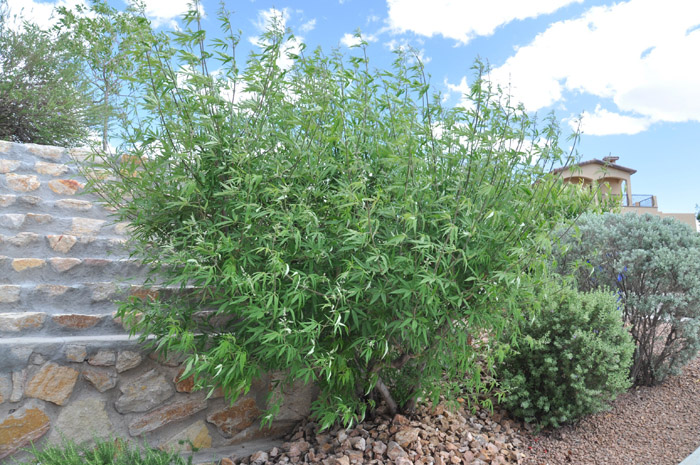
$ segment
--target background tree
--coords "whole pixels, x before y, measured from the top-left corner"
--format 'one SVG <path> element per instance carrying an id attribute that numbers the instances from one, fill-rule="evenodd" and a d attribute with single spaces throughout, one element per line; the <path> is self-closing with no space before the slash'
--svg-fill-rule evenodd
<path id="1" fill-rule="evenodd" d="M 631 376 L 636 385 L 650 385 L 659 383 L 671 374 L 675 374 L 700 351 L 700 235 L 678 220 L 649 215 L 607 213 L 603 215 L 584 215 L 579 222 L 577 231 L 570 230 L 561 241 L 565 247 L 559 258 L 559 270 L 565 274 L 575 273 L 578 288 L 583 291 L 605 288 L 616 291 L 620 304 L 621 317 L 628 326 L 636 344 Z"/>
<path id="2" fill-rule="evenodd" d="M 6 0 L 0 0 L 0 139 L 21 142 L 66 146 L 73 146 L 86 142 L 91 122 L 90 110 L 91 102 L 87 86 L 80 73 L 81 65 L 78 58 L 71 53 L 70 40 L 65 35 L 42 30 L 37 26 L 25 21 L 17 31 L 10 27 Z"/>
<path id="3" fill-rule="evenodd" d="M 72 10 L 62 6 L 57 8 L 60 20 L 57 31 L 69 37 L 68 45 L 82 65 L 80 69 L 83 80 L 89 83 L 92 96 L 91 112 L 99 123 L 103 151 L 107 150 L 109 145 L 110 129 L 113 120 L 124 116 L 124 99 L 130 96 L 128 81 L 134 70 L 134 63 L 127 58 L 128 51 L 150 31 L 150 23 L 146 18 L 138 14 L 136 9 L 129 7 L 124 11 L 117 10 L 101 0 L 91 0 L 89 7 L 78 5 Z"/>
<path id="4" fill-rule="evenodd" d="M 337 420 L 352 424 L 382 399 L 391 412 L 411 411 L 417 398 L 477 394 L 486 388 L 479 373 L 501 355 L 502 346 L 487 342 L 520 317 L 521 300 L 547 273 L 546 261 L 556 225 L 585 210 L 585 191 L 568 188 L 548 172 L 572 158 L 559 148 L 559 130 L 553 117 L 544 121 L 543 128 L 484 78 L 487 70 L 476 64 L 468 108 L 442 109 L 439 95 L 433 95 L 422 65 L 412 54 L 398 53 L 392 69 L 371 71 L 365 44 L 350 57 L 317 51 L 292 55 L 284 48 L 291 37 L 275 28 L 261 38 L 262 51 L 251 54 L 243 71 L 238 69 L 234 51 L 238 40 L 225 13 L 219 15 L 227 39 L 207 43 L 196 6 L 185 18 L 188 27 L 170 36 L 154 36 L 128 55 L 135 64 L 134 82 L 146 96 L 133 111 L 141 117 L 123 128 L 123 148 L 133 156 L 100 160 L 117 180 L 94 181 L 122 219 L 131 223 L 134 253 L 154 268 L 153 283 L 180 289 L 179 295 L 160 293 L 156 300 L 129 300 L 118 312 L 135 333 L 154 334 L 156 348 L 188 354 L 185 377 L 194 372 L 198 385 L 219 386 L 234 400 L 263 372 L 284 371 L 288 381 L 316 382 L 322 390 L 313 411 L 325 427 Z M 267 420 L 271 420 L 279 405 L 272 403 Z M 217 73 L 209 72 L 216 59 Z"/>

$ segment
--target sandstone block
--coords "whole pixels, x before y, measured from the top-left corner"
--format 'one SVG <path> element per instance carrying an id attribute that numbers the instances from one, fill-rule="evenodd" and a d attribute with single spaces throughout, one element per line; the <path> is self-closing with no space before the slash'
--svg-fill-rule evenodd
<path id="1" fill-rule="evenodd" d="M 20 166 L 21 162 L 18 160 L 16 160 L 0 159 L 0 174 L 5 174 L 14 171 Z"/>
<path id="2" fill-rule="evenodd" d="M 92 202 L 87 201 L 83 200 L 71 199 L 62 199 L 55 202 L 55 206 L 61 208 L 81 211 L 85 211 L 90 210 L 93 206 Z"/>
<path id="3" fill-rule="evenodd" d="M 24 148 L 33 154 L 42 158 L 56 161 L 60 159 L 65 151 L 65 149 L 60 147 L 48 146 L 33 144 L 24 144 Z"/>
<path id="4" fill-rule="evenodd" d="M 91 298 L 93 302 L 108 301 L 112 299 L 116 296 L 118 289 L 117 285 L 111 282 L 103 282 L 99 283 L 94 283 L 90 285 L 92 292 Z"/>
<path id="5" fill-rule="evenodd" d="M 20 196 L 18 200 L 24 206 L 34 206 L 40 203 L 41 201 L 41 197 L 35 196 L 30 196 L 26 195 L 24 196 Z"/>
<path id="6" fill-rule="evenodd" d="M 172 437 L 159 447 L 162 450 L 178 452 L 189 452 L 194 447 L 199 449 L 210 448 L 212 444 L 212 439 L 203 420 L 199 420 L 184 430 Z"/>
<path id="7" fill-rule="evenodd" d="M 58 176 L 65 173 L 69 170 L 68 166 L 64 164 L 51 163 L 39 161 L 37 161 L 34 166 L 34 168 L 37 173 L 45 175 Z"/>
<path id="8" fill-rule="evenodd" d="M 10 402 L 19 402 L 23 398 L 27 375 L 27 370 L 25 369 L 13 371 L 12 376 L 12 391 L 10 397 Z"/>
<path id="9" fill-rule="evenodd" d="M 52 316 L 53 322 L 63 327 L 74 329 L 85 329 L 93 327 L 99 323 L 102 318 L 100 316 L 76 314 L 63 314 Z"/>
<path id="10" fill-rule="evenodd" d="M 76 400 L 60 410 L 60 412 L 48 439 L 49 443 L 61 443 L 62 437 L 69 438 L 79 444 L 79 445 L 92 442 L 93 438 L 107 439 L 113 436 L 113 426 L 108 417 L 105 407 L 105 402 L 95 398 L 90 399 Z"/>
<path id="11" fill-rule="evenodd" d="M 5 214 L 0 216 L 0 226 L 12 229 L 19 229 L 23 224 L 27 215 L 21 214 Z"/>
<path id="12" fill-rule="evenodd" d="M 7 207 L 12 205 L 16 202 L 17 196 L 13 195 L 0 195 L 0 207 Z"/>
<path id="13" fill-rule="evenodd" d="M 54 251 L 62 253 L 68 253 L 77 241 L 77 237 L 70 235 L 46 235 L 47 239 L 49 243 L 49 245 Z"/>
<path id="14" fill-rule="evenodd" d="M 84 369 L 82 374 L 84 379 L 91 383 L 99 392 L 104 392 L 115 387 L 117 382 L 117 373 L 113 370 L 102 370 L 89 367 Z"/>
<path id="15" fill-rule="evenodd" d="M 65 355 L 67 360 L 71 362 L 84 362 L 87 358 L 87 351 L 85 345 L 79 345 L 73 344 L 71 345 L 67 345 L 65 349 Z"/>
<path id="16" fill-rule="evenodd" d="M 138 352 L 128 351 L 125 350 L 118 353 L 116 364 L 116 369 L 118 373 L 124 372 L 139 366 L 142 361 L 142 356 Z"/>
<path id="17" fill-rule="evenodd" d="M 87 218 L 77 217 L 73 219 L 70 234 L 78 236 L 85 235 L 97 235 L 100 231 L 105 222 L 104 220 L 99 220 Z"/>
<path id="18" fill-rule="evenodd" d="M 38 234 L 30 232 L 21 232 L 16 235 L 12 237 L 7 238 L 7 242 L 14 246 L 19 247 L 25 247 L 38 240 L 39 236 Z"/>
<path id="19" fill-rule="evenodd" d="M 10 373 L 2 373 L 0 376 L 0 404 L 4 403 L 5 401 L 9 401 L 10 396 L 12 391 L 12 381 Z"/>
<path id="20" fill-rule="evenodd" d="M 84 187 L 84 184 L 72 179 L 56 179 L 48 182 L 49 188 L 57 194 L 62 195 L 74 195 L 80 190 Z"/>
<path id="21" fill-rule="evenodd" d="M 120 413 L 145 412 L 157 406 L 174 395 L 174 389 L 164 376 L 160 375 L 156 370 L 151 370 L 130 382 L 120 385 L 119 390 L 123 393 L 115 403 L 115 409 Z"/>
<path id="22" fill-rule="evenodd" d="M 20 286 L 16 285 L 0 285 L 0 303 L 12 303 L 20 301 Z"/>
<path id="23" fill-rule="evenodd" d="M 45 224 L 53 221 L 53 217 L 51 215 L 45 214 L 41 214 L 27 213 L 26 216 L 26 220 L 30 221 L 36 224 Z"/>
<path id="24" fill-rule="evenodd" d="M 40 187 L 41 184 L 35 175 L 20 175 L 12 173 L 6 173 L 5 176 L 8 187 L 14 191 L 19 192 L 28 192 L 36 190 Z"/>
<path id="25" fill-rule="evenodd" d="M 27 384 L 25 391 L 26 396 L 48 401 L 58 405 L 64 405 L 72 393 L 79 374 L 77 370 L 52 363 L 47 363 L 35 374 Z"/>
<path id="26" fill-rule="evenodd" d="M 90 365 L 97 366 L 114 366 L 116 359 L 116 352 L 109 350 L 99 350 L 97 353 L 88 358 L 88 362 Z"/>
<path id="27" fill-rule="evenodd" d="M 45 260 L 36 258 L 16 258 L 18 259 L 13 259 L 12 264 L 13 269 L 18 272 L 24 271 L 28 269 L 39 268 L 43 267 L 46 263 Z"/>
<path id="28" fill-rule="evenodd" d="M 208 422 L 214 424 L 222 435 L 227 438 L 230 438 L 239 432 L 250 426 L 261 414 L 254 399 L 248 397 L 239 400 L 232 406 L 209 414 L 206 418 Z"/>
<path id="29" fill-rule="evenodd" d="M 54 297 L 59 296 L 65 294 L 69 288 L 69 286 L 50 284 L 40 284 L 35 287 L 35 291 Z"/>
<path id="30" fill-rule="evenodd" d="M 3 153 L 9 151 L 12 146 L 12 143 L 10 142 L 4 141 L 0 141 L 0 153 Z"/>
<path id="31" fill-rule="evenodd" d="M 19 332 L 25 330 L 38 329 L 42 327 L 46 318 L 46 314 L 38 312 L 27 312 L 23 313 L 0 313 L 0 332 Z"/>
<path id="32" fill-rule="evenodd" d="M 79 259 L 75 258 L 61 258 L 56 257 L 48 259 L 55 271 L 61 273 L 69 270 L 83 262 Z"/>
<path id="33" fill-rule="evenodd" d="M 194 414 L 207 408 L 207 401 L 202 398 L 194 398 L 190 397 L 166 405 L 150 412 L 134 421 L 129 424 L 129 434 L 132 436 L 137 436 L 141 434 L 155 430 L 167 424 L 184 419 Z"/>
<path id="34" fill-rule="evenodd" d="M 8 456 L 42 437 L 50 429 L 50 420 L 42 408 L 34 404 L 30 404 L 11 414 L 0 423 L 0 460 Z"/>

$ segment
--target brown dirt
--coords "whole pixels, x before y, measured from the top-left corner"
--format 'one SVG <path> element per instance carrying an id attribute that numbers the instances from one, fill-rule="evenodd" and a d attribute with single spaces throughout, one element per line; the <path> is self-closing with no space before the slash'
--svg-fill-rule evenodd
<path id="1" fill-rule="evenodd" d="M 611 410 L 586 417 L 576 425 L 564 427 L 552 432 L 545 432 L 525 438 L 529 454 L 524 463 L 528 465 L 589 464 L 632 465 L 676 465 L 700 446 L 700 358 L 696 358 L 685 367 L 681 375 L 669 378 L 659 386 L 636 388 L 618 397 L 612 405 Z"/>

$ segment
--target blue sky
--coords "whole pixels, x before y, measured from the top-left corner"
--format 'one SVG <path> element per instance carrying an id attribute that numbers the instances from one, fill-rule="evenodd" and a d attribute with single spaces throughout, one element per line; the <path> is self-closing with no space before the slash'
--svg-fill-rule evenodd
<path id="1" fill-rule="evenodd" d="M 443 93 L 448 105 L 457 105 L 471 78 L 470 68 L 477 56 L 493 66 L 492 79 L 504 85 L 510 84 L 513 95 L 531 111 L 543 116 L 553 109 L 567 132 L 582 114 L 583 135 L 578 149 L 583 159 L 600 158 L 609 154 L 620 157 L 619 164 L 639 170 L 632 178 L 632 193 L 657 195 L 660 209 L 665 212 L 692 212 L 700 201 L 700 5 L 700 0 L 479 0 L 320 0 L 314 1 L 270 0 L 226 0 L 226 7 L 234 13 L 234 23 L 243 35 L 239 52 L 244 57 L 267 22 L 276 16 L 310 47 L 345 48 L 353 43 L 353 33 L 359 28 L 370 45 L 369 57 L 376 67 L 389 66 L 392 49 L 409 45 L 419 50 L 435 88 Z M 148 15 L 157 27 L 170 28 L 187 8 L 187 0 L 144 0 Z M 50 24 L 50 13 L 55 4 L 70 5 L 84 0 L 7 0 L 14 12 L 24 7 L 24 15 L 44 25 Z M 205 28 L 211 33 L 217 29 L 215 14 L 220 2 L 216 0 L 204 0 Z M 115 7 L 125 6 L 124 0 L 111 0 Z"/>

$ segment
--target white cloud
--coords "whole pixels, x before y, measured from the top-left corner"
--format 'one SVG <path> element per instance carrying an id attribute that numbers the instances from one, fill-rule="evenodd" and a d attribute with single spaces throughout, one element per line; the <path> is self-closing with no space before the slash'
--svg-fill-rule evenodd
<path id="1" fill-rule="evenodd" d="M 73 10 L 78 5 L 87 6 L 84 0 L 61 0 L 54 2 L 39 2 L 32 0 L 8 0 L 7 4 L 9 8 L 9 15 L 11 19 L 10 26 L 15 29 L 20 27 L 22 19 L 36 24 L 42 28 L 49 28 L 57 23 L 57 17 L 54 13 L 55 8 L 63 6 Z M 18 15 L 16 21 L 12 21 L 13 15 Z"/>
<path id="2" fill-rule="evenodd" d="M 315 28 L 316 24 L 316 19 L 314 18 L 301 25 L 299 29 L 300 32 L 305 33 L 312 31 Z"/>
<path id="3" fill-rule="evenodd" d="M 375 35 L 367 34 L 362 34 L 361 37 L 356 37 L 355 34 L 345 33 L 341 39 L 340 38 L 340 43 L 344 46 L 349 48 L 354 46 L 358 46 L 363 40 L 366 42 L 375 42 L 379 39 Z"/>
<path id="4" fill-rule="evenodd" d="M 411 44 L 408 40 L 404 39 L 400 40 L 393 39 L 383 44 L 383 45 L 393 52 L 394 51 L 399 50 L 413 54 L 415 54 L 415 57 L 419 59 L 424 65 L 430 62 L 432 58 L 426 55 L 424 49 L 418 49 Z"/>
<path id="5" fill-rule="evenodd" d="M 389 24 L 395 32 L 413 31 L 417 34 L 430 37 L 439 34 L 446 38 L 453 39 L 465 44 L 475 37 L 492 35 L 497 28 L 514 20 L 521 20 L 551 13 L 566 5 L 583 2 L 583 0 L 494 0 L 483 2 L 456 0 L 388 0 Z"/>
<path id="6" fill-rule="evenodd" d="M 444 80 L 444 84 L 447 90 L 443 95 L 443 101 L 448 100 L 451 96 L 452 93 L 457 93 L 460 98 L 458 105 L 464 108 L 471 108 L 472 103 L 469 99 L 464 97 L 469 95 L 471 90 L 466 77 L 462 77 L 460 82 L 457 84 L 452 84 L 446 79 Z"/>
<path id="7" fill-rule="evenodd" d="M 563 101 L 567 92 L 580 93 L 611 100 L 620 112 L 638 114 L 639 118 L 620 115 L 597 109 L 590 116 L 589 130 L 606 132 L 600 124 L 610 124 L 627 133 L 632 133 L 656 121 L 678 122 L 691 120 L 700 121 L 700 87 L 696 78 L 700 73 L 700 62 L 696 59 L 700 44 L 700 30 L 692 29 L 700 23 L 700 2 L 693 0 L 669 0 L 662 3 L 655 0 L 632 0 L 624 3 L 592 8 L 578 18 L 554 23 L 528 45 L 521 48 L 500 67 L 493 70 L 491 78 L 502 84 L 512 82 L 512 92 L 516 99 L 522 101 L 529 110 L 537 110 Z"/>
<path id="8" fill-rule="evenodd" d="M 633 135 L 647 130 L 652 123 L 651 118 L 630 116 L 620 114 L 603 109 L 599 103 L 592 114 L 586 111 L 582 113 L 580 122 L 582 134 L 602 136 L 618 134 Z M 567 122 L 571 128 L 576 130 L 579 124 L 579 120 L 572 119 Z"/>

